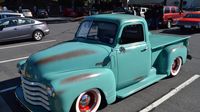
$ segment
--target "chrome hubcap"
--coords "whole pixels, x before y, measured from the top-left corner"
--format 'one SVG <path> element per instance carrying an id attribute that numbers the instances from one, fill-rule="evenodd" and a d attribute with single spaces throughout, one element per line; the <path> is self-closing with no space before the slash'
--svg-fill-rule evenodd
<path id="1" fill-rule="evenodd" d="M 180 60 L 178 58 L 176 59 L 175 59 L 173 64 L 172 65 L 172 71 L 173 73 L 177 72 L 177 71 L 179 68 L 180 64 Z"/>
<path id="2" fill-rule="evenodd" d="M 41 32 L 36 32 L 34 36 L 36 40 L 40 40 L 41 39 L 43 35 L 42 36 Z"/>
<path id="3" fill-rule="evenodd" d="M 92 92 L 88 92 L 84 94 L 81 98 L 79 102 L 79 108 L 81 112 L 91 112 L 93 110 L 97 103 L 97 96 L 94 92 L 90 91 Z"/>

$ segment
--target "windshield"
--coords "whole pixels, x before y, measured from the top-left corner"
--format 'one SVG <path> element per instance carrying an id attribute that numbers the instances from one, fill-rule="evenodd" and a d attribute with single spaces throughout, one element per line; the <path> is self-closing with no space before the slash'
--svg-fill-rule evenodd
<path id="1" fill-rule="evenodd" d="M 118 26 L 112 23 L 106 22 L 90 21 L 84 21 L 80 26 L 76 35 L 76 38 L 82 38 L 90 40 L 93 40 L 97 42 L 100 42 L 108 44 L 113 44 L 115 38 L 117 27 Z"/>
<path id="2" fill-rule="evenodd" d="M 200 18 L 200 14 L 188 14 L 184 17 L 187 18 Z"/>

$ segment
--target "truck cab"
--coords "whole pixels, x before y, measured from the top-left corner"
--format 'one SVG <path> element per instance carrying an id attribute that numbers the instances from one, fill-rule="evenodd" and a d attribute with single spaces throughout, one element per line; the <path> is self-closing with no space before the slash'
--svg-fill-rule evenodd
<path id="1" fill-rule="evenodd" d="M 32 55 L 26 60 L 19 62 L 17 66 L 22 80 L 22 85 L 17 88 L 16 92 L 16 96 L 23 105 L 32 111 L 37 110 L 43 111 L 66 112 L 73 111 L 82 112 L 96 112 L 103 100 L 108 104 L 113 103 L 117 97 L 124 98 L 168 76 L 176 76 L 179 72 L 182 64 L 186 63 L 188 40 L 188 38 L 177 37 L 173 36 L 151 34 L 148 30 L 147 24 L 144 18 L 136 16 L 121 14 L 102 14 L 100 15 L 95 15 L 87 17 L 82 21 L 77 31 L 73 40 L 67 41 L 38 52 Z"/>

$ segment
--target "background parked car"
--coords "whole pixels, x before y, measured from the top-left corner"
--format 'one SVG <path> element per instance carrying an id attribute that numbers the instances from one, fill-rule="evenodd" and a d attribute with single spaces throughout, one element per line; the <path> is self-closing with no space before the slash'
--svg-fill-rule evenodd
<path id="1" fill-rule="evenodd" d="M 145 14 L 145 18 L 147 21 L 150 28 L 158 28 L 158 26 L 166 26 L 167 28 L 171 28 L 173 24 L 174 25 L 175 24 L 177 20 L 185 15 L 185 13 L 180 11 L 178 7 L 176 6 L 153 6 L 148 8 Z"/>
<path id="2" fill-rule="evenodd" d="M 32 12 L 28 9 L 22 9 L 22 13 L 25 17 L 32 18 L 33 17 Z"/>
<path id="3" fill-rule="evenodd" d="M 181 12 L 177 6 L 164 6 L 164 9 L 163 22 L 164 25 L 167 25 L 168 28 L 171 28 L 173 24 L 174 25 L 178 19 L 186 15 L 184 14 L 186 13 Z"/>
<path id="4" fill-rule="evenodd" d="M 38 18 L 48 18 L 48 12 L 44 9 L 38 9 L 36 15 Z"/>
<path id="5" fill-rule="evenodd" d="M 14 18 L 8 18 L 0 20 L 0 42 L 12 40 L 22 39 L 26 39 L 31 38 L 38 41 L 41 40 L 42 40 L 43 37 L 49 33 L 49 29 L 46 23 L 41 22 L 36 20 L 27 18 L 16 17 Z"/>
<path id="6" fill-rule="evenodd" d="M 124 14 L 132 14 L 131 9 L 130 11 L 128 7 L 118 7 L 114 9 L 113 12 L 113 13 Z"/>
<path id="7" fill-rule="evenodd" d="M 179 19 L 176 24 L 178 26 L 182 29 L 199 29 L 200 27 L 200 12 L 191 12 L 187 13 L 184 17 Z"/>
<path id="8" fill-rule="evenodd" d="M 17 13 L 5 12 L 0 12 L 0 19 L 12 17 L 23 17 L 25 16 L 21 13 Z"/>

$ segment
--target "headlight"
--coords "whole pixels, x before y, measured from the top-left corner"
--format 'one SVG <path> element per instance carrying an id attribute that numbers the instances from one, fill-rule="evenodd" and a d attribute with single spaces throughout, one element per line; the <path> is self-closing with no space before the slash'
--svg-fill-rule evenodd
<path id="1" fill-rule="evenodd" d="M 53 88 L 51 87 L 47 87 L 47 90 L 48 96 L 53 97 L 55 96 L 55 93 Z"/>

